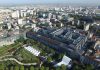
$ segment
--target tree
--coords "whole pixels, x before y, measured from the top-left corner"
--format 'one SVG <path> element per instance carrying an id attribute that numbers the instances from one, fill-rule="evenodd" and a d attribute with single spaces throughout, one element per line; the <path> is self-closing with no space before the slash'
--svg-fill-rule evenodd
<path id="1" fill-rule="evenodd" d="M 45 69 L 43 65 L 40 69 L 40 70 L 44 70 Z"/>
<path id="2" fill-rule="evenodd" d="M 49 67 L 45 67 L 45 70 L 49 70 Z"/>
<path id="3" fill-rule="evenodd" d="M 24 42 L 25 38 L 24 40 L 24 37 L 21 37 L 15 41 L 15 43 Z"/>
<path id="4" fill-rule="evenodd" d="M 15 66 L 15 70 L 19 70 L 19 66 Z"/>
<path id="5" fill-rule="evenodd" d="M 66 70 L 66 66 L 62 64 L 61 66 L 61 70 Z"/>
<path id="6" fill-rule="evenodd" d="M 10 68 L 10 70 L 13 70 L 13 65 L 11 65 Z"/>
<path id="7" fill-rule="evenodd" d="M 48 62 L 51 62 L 53 60 L 51 59 L 53 58 L 49 57 L 47 58 Z"/>
<path id="8" fill-rule="evenodd" d="M 93 70 L 95 68 L 91 65 L 86 65 L 86 66 L 85 70 Z"/>
<path id="9" fill-rule="evenodd" d="M 39 68 L 35 68 L 34 70 L 39 70 Z"/>
<path id="10" fill-rule="evenodd" d="M 57 58 L 62 59 L 64 55 L 65 54 L 59 54 L 59 57 Z"/>
<path id="11" fill-rule="evenodd" d="M 0 65 L 0 70 L 4 70 L 4 66 L 2 62 Z"/>
<path id="12" fill-rule="evenodd" d="M 21 65 L 20 70 L 24 70 L 24 66 L 22 66 Z"/>
<path id="13" fill-rule="evenodd" d="M 81 70 L 79 66 L 77 65 L 76 64 L 73 68 L 73 70 Z"/>
<path id="14" fill-rule="evenodd" d="M 56 70 L 60 70 L 62 69 L 58 66 L 57 68 L 56 66 Z"/>
<path id="15" fill-rule="evenodd" d="M 31 65 L 30 70 L 34 70 L 34 67 L 32 66 Z"/>

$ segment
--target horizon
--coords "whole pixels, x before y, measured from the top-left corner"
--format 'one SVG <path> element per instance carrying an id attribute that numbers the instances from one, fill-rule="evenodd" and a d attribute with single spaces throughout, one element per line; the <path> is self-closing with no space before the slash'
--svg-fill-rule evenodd
<path id="1" fill-rule="evenodd" d="M 31 6 L 36 6 L 40 5 L 47 6 L 59 6 L 57 5 L 62 6 L 78 6 L 89 7 L 87 6 L 91 7 L 94 6 L 92 7 L 96 6 L 100 6 L 100 4 L 89 4 L 77 3 L 24 3 L 22 4 L 0 4 L 0 7 L 6 7 L 19 6 L 26 6 L 24 5 Z"/>
<path id="2" fill-rule="evenodd" d="M 96 5 L 100 5 L 100 0 L 90 0 L 92 1 L 88 0 L 58 0 L 60 1 L 56 0 L 47 0 L 49 1 L 45 0 L 2 0 L 4 1 L 0 1 L 0 4 L 3 5 L 12 5 L 25 4 L 60 4 L 58 3 L 63 4 L 63 3 L 66 4 L 79 4 L 92 5 L 90 4 Z"/>

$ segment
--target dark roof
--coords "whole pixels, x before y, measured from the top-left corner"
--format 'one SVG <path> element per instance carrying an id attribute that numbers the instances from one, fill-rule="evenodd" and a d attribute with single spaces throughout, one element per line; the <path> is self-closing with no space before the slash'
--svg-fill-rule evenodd
<path id="1" fill-rule="evenodd" d="M 86 23 L 93 23 L 94 21 L 92 17 L 90 16 L 84 16 L 79 19 L 82 21 L 86 21 Z"/>

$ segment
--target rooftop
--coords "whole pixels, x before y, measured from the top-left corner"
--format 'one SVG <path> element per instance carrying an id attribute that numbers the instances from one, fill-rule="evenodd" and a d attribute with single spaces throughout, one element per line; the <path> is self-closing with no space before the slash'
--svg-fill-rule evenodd
<path id="1" fill-rule="evenodd" d="M 40 51 L 39 51 L 35 49 L 30 46 L 26 47 L 24 47 L 25 49 L 34 55 L 37 56 L 40 54 Z"/>
<path id="2" fill-rule="evenodd" d="M 61 66 L 62 64 L 70 66 L 69 65 L 69 64 L 71 61 L 72 60 L 68 57 L 64 55 L 61 62 L 60 62 L 53 66 L 56 66 L 54 67 Z"/>

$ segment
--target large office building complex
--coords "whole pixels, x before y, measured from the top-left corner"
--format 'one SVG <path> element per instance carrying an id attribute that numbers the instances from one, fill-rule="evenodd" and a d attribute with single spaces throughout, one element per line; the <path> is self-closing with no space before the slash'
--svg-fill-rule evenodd
<path id="1" fill-rule="evenodd" d="M 64 27 L 64 28 L 57 29 L 49 28 L 42 28 L 37 31 L 38 32 L 33 31 L 33 29 L 26 33 L 26 35 L 27 37 L 38 41 L 50 47 L 51 48 L 52 48 L 58 51 L 59 52 L 63 52 L 67 54 L 72 57 L 75 56 L 76 58 L 75 54 L 71 54 L 71 52 L 77 52 L 80 56 L 80 52 L 82 48 L 82 47 L 87 40 L 87 37 L 85 32 L 80 30 L 76 30 L 69 28 Z"/>

